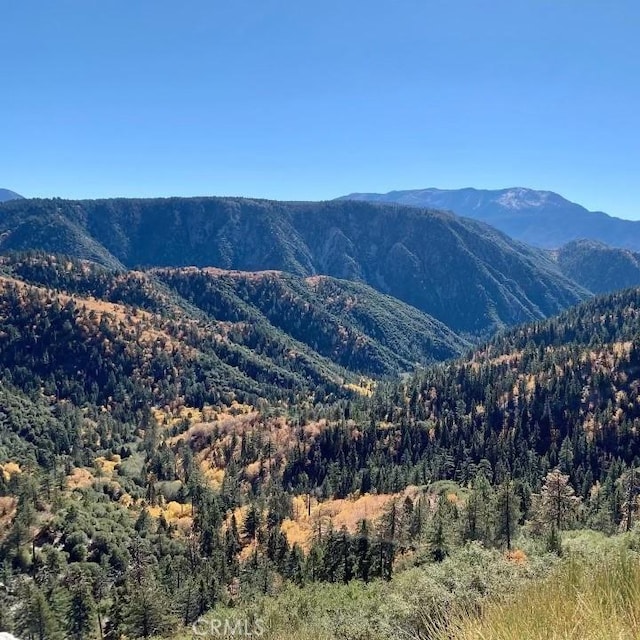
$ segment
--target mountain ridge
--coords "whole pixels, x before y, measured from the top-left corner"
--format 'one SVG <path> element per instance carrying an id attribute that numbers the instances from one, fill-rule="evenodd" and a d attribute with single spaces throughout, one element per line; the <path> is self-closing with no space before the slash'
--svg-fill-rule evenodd
<path id="1" fill-rule="evenodd" d="M 338 199 L 393 203 L 419 207 L 434 207 L 452 211 L 459 215 L 467 216 L 494 226 L 514 238 L 535 246 L 550 249 L 556 249 L 570 241 L 582 239 L 599 240 L 616 247 L 640 250 L 640 221 L 628 220 L 615 217 L 600 211 L 590 211 L 581 205 L 573 202 L 554 192 L 519 187 L 491 190 L 468 187 L 460 189 L 441 189 L 433 188 L 391 191 L 387 193 L 353 193 Z"/>
<path id="2" fill-rule="evenodd" d="M 617 290 L 640 286 L 640 253 L 632 251 L 628 249 L 616 248 L 594 240 L 578 240 L 568 243 L 552 254 L 562 272 L 575 281 L 595 294 L 612 292 Z"/>
<path id="3" fill-rule="evenodd" d="M 515 241 L 490 226 L 441 211 L 362 202 L 281 202 L 268 200 L 213 198 L 127 199 L 86 201 L 48 200 L 22 200 L 0 204 L 0 251 L 37 249 L 92 260 L 112 268 L 210 266 L 248 271 L 281 270 L 300 276 L 326 275 L 345 280 L 359 281 L 411 305 L 451 327 L 458 335 L 486 335 L 498 328 L 548 316 L 589 296 L 588 292 L 561 273 L 556 263 L 544 252 Z"/>
<path id="4" fill-rule="evenodd" d="M 0 256 L 0 282 L 12 281 L 23 287 L 45 287 L 65 302 L 72 298 L 98 313 L 105 312 L 144 318 L 150 314 L 156 318 L 145 320 L 155 325 L 153 331 L 169 335 L 175 332 L 171 324 L 180 323 L 220 336 L 209 352 L 224 360 L 239 362 L 239 349 L 249 349 L 265 361 L 271 361 L 300 373 L 302 367 L 288 365 L 307 362 L 306 376 L 311 370 L 323 372 L 316 379 L 336 380 L 349 374 L 388 377 L 460 355 L 471 345 L 441 323 L 399 300 L 383 295 L 366 285 L 323 276 L 310 280 L 282 272 L 233 272 L 192 268 L 180 269 L 167 268 L 148 271 L 112 271 L 89 263 L 72 260 L 65 257 L 33 253 Z"/>
<path id="5" fill-rule="evenodd" d="M 0 203 L 12 200 L 21 199 L 25 198 L 21 195 L 8 189 L 0 188 Z"/>

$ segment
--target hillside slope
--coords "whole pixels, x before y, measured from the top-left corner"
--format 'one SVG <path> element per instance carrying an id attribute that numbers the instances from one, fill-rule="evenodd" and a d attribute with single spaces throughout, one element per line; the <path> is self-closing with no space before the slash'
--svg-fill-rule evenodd
<path id="1" fill-rule="evenodd" d="M 117 413 L 124 422 L 149 407 L 179 403 L 194 407 L 222 402 L 229 404 L 235 399 L 246 402 L 268 397 L 275 401 L 328 393 L 347 394 L 348 372 L 265 323 L 256 327 L 248 327 L 243 323 L 218 322 L 214 318 L 187 313 L 180 302 L 164 295 L 144 274 L 102 275 L 101 279 L 107 280 L 107 294 L 97 298 L 98 290 L 81 278 L 74 292 L 61 281 L 54 290 L 48 282 L 38 284 L 15 277 L 19 269 L 5 266 L 11 275 L 0 276 L 0 330 L 5 337 L 0 347 L 3 378 L 25 391 L 42 388 L 45 394 L 71 401 L 75 406 L 96 405 Z"/>
<path id="2" fill-rule="evenodd" d="M 480 223 L 439 212 L 357 202 L 289 203 L 233 198 L 178 198 L 158 200 L 105 200 L 101 201 L 25 200 L 0 204 L 0 251 L 30 248 L 66 253 L 112 266 L 210 266 L 248 271 L 280 270 L 302 276 L 325 275 L 362 282 L 432 315 L 458 333 L 482 335 L 501 327 L 546 317 L 588 296 L 588 292 L 561 274 L 556 264 L 543 252 L 529 248 Z"/>
<path id="3" fill-rule="evenodd" d="M 338 459 L 350 461 L 331 470 L 334 477 L 340 477 L 344 494 L 374 485 L 381 492 L 397 491 L 405 485 L 452 479 L 466 486 L 473 481 L 480 468 L 489 481 L 499 483 L 513 477 L 523 484 L 521 499 L 527 505 L 528 495 L 550 469 L 558 468 L 569 476 L 579 495 L 592 500 L 594 511 L 584 516 L 599 527 L 620 510 L 614 503 L 616 482 L 626 468 L 640 466 L 640 441 L 637 436 L 640 418 L 640 289 L 630 289 L 581 304 L 551 319 L 508 330 L 476 351 L 471 357 L 428 369 L 410 380 L 379 387 L 370 404 L 369 427 L 363 435 L 359 428 L 339 427 L 328 429 L 303 454 L 290 462 L 283 476 L 293 487 L 311 478 L 321 487 L 330 480 L 325 471 Z"/>
<path id="4" fill-rule="evenodd" d="M 390 352 L 410 350 L 412 339 L 396 335 L 393 316 L 407 317 L 412 332 L 422 323 L 419 314 L 361 285 L 317 276 L 303 278 L 277 272 L 245 273 L 193 268 L 116 271 L 64 257 L 10 254 L 0 261 L 0 554 L 11 583 L 0 594 L 1 625 L 25 636 L 21 602 L 45 602 L 46 576 L 71 604 L 84 575 L 89 586 L 108 584 L 94 596 L 106 617 L 96 623 L 111 636 L 145 637 L 146 611 L 151 611 L 154 634 L 182 629 L 214 606 L 241 613 L 260 601 L 260 594 L 295 593 L 295 607 L 309 619 L 304 584 L 324 611 L 327 602 L 313 595 L 318 582 L 342 583 L 337 602 L 352 602 L 356 591 L 382 594 L 367 610 L 378 611 L 396 572 L 411 594 L 422 584 L 423 601 L 394 598 L 418 631 L 458 594 L 461 602 L 482 601 L 539 566 L 529 549 L 545 548 L 548 531 L 580 524 L 611 532 L 635 521 L 637 514 L 625 515 L 625 496 L 640 458 L 637 430 L 640 423 L 640 290 L 632 290 L 592 300 L 558 316 L 507 331 L 464 359 L 428 368 L 412 378 L 367 384 L 336 363 L 340 358 L 386 362 Z M 540 512 L 540 499 L 554 478 L 569 490 L 571 507 L 559 514 Z M 363 345 L 362 331 L 369 321 L 387 338 L 389 349 Z M 332 333 L 357 339 L 331 343 Z M 367 616 L 356 618 L 356 638 Z M 49 615 L 50 628 L 66 626 Z M 328 348 L 333 360 L 318 353 Z"/>
<path id="5" fill-rule="evenodd" d="M 20 199 L 24 197 L 10 190 L 6 189 L 0 188 L 0 202 L 5 202 L 11 200 Z"/>
<path id="6" fill-rule="evenodd" d="M 640 222 L 621 219 L 599 212 L 593 212 L 552 192 L 520 188 L 493 190 L 483 190 L 470 188 L 451 190 L 430 188 L 404 191 L 393 191 L 385 194 L 369 193 L 353 193 L 343 198 L 352 200 L 404 204 L 416 207 L 427 207 L 452 211 L 459 215 L 467 216 L 494 226 L 510 236 L 532 245 L 547 248 L 557 248 L 568 242 L 579 239 L 592 239 L 617 247 L 640 250 Z"/>
<path id="7" fill-rule="evenodd" d="M 304 361 L 315 373 L 325 371 L 333 381 L 346 376 L 346 371 L 369 376 L 393 375 L 413 368 L 460 355 L 469 345 L 439 322 L 402 302 L 379 293 L 366 285 L 322 277 L 309 280 L 283 273 L 254 273 L 191 269 L 167 269 L 148 272 L 112 271 L 87 263 L 76 262 L 67 258 L 35 254 L 12 254 L 0 260 L 7 274 L 34 285 L 49 288 L 61 295 L 77 295 L 84 305 L 89 297 L 106 305 L 119 305 L 118 313 L 131 315 L 131 308 L 140 316 L 153 314 L 156 323 L 187 322 L 203 331 L 210 325 L 219 336 L 216 350 L 227 348 L 251 350 L 243 359 L 255 360 L 256 355 L 297 370 Z"/>
<path id="8" fill-rule="evenodd" d="M 302 278 L 281 272 L 247 272 L 189 268 L 156 270 L 152 272 L 185 299 L 219 320 L 226 321 L 257 323 L 265 320 L 322 355 L 351 370 L 376 375 L 381 375 L 455 357 L 469 345 L 441 323 L 412 307 L 360 283 L 320 276 Z"/>
<path id="9" fill-rule="evenodd" d="M 594 293 L 604 293 L 640 285 L 640 253 L 635 252 L 625 249 L 614 248 L 595 241 L 582 240 L 569 243 L 560 248 L 554 255 L 562 272 L 568 277 Z"/>

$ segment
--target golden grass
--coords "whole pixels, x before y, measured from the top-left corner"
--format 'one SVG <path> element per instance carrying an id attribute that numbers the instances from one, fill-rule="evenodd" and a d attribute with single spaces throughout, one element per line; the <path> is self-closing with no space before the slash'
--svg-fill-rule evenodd
<path id="1" fill-rule="evenodd" d="M 637 640 L 640 636 L 640 558 L 633 552 L 623 550 L 601 554 L 589 559 L 577 556 L 565 563 L 547 579 L 528 586 L 505 601 L 489 603 L 481 617 L 462 617 L 453 628 L 449 628 L 438 637 L 459 640 Z"/>

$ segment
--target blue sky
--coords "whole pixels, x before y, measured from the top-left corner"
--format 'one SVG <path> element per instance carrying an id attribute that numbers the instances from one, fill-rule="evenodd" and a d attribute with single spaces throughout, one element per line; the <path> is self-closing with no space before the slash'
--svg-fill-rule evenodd
<path id="1" fill-rule="evenodd" d="M 640 217 L 640 3 L 635 0 L 392 0 L 226 0 L 151 0 L 5 0 L 1 3 L 0 72 L 0 185 L 30 196 L 92 197 L 174 195 L 242 195 L 286 199 L 326 199 L 354 191 L 377 191 L 434 186 L 443 188 L 527 186 L 554 190 L 588 207 L 624 217 Z"/>

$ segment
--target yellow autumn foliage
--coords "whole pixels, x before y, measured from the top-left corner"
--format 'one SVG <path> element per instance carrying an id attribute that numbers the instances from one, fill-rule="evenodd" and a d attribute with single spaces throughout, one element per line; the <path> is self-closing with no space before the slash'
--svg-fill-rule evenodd
<path id="1" fill-rule="evenodd" d="M 10 461 L 0 465 L 0 474 L 1 472 L 6 483 L 11 479 L 12 475 L 13 476 L 21 473 L 21 469 L 19 464 L 15 462 Z"/>
<path id="2" fill-rule="evenodd" d="M 314 533 L 320 529 L 324 531 L 330 526 L 336 529 L 346 528 L 350 533 L 355 533 L 361 521 L 365 519 L 374 523 L 380 518 L 392 500 L 399 500 L 408 497 L 415 498 L 418 491 L 417 487 L 410 486 L 404 492 L 395 494 L 370 494 L 356 495 L 343 499 L 331 499 L 319 502 L 315 498 L 311 498 L 311 512 L 309 516 L 309 507 L 306 496 L 298 496 L 293 499 L 293 518 L 284 520 L 281 526 L 281 531 L 285 534 L 290 545 L 297 544 L 306 551 L 310 548 Z"/>
<path id="3" fill-rule="evenodd" d="M 148 507 L 148 511 L 151 516 L 158 518 L 162 515 L 168 523 L 175 523 L 181 519 L 192 518 L 192 506 L 189 504 L 182 504 L 175 501 L 170 501 L 165 505 Z"/>
<path id="4" fill-rule="evenodd" d="M 67 477 L 67 487 L 72 490 L 75 489 L 82 489 L 90 487 L 93 483 L 95 479 L 94 475 L 86 468 L 74 468 L 71 473 Z"/>
<path id="5" fill-rule="evenodd" d="M 111 459 L 107 459 L 102 456 L 95 458 L 95 463 L 100 469 L 103 474 L 108 475 L 112 475 L 115 469 L 115 467 L 121 463 L 121 457 L 117 454 L 112 454 Z"/>
<path id="6" fill-rule="evenodd" d="M 225 473 L 224 469 L 217 468 L 213 467 L 209 467 L 204 469 L 204 474 L 208 481 L 211 487 L 215 490 L 220 490 L 224 479 Z"/>

